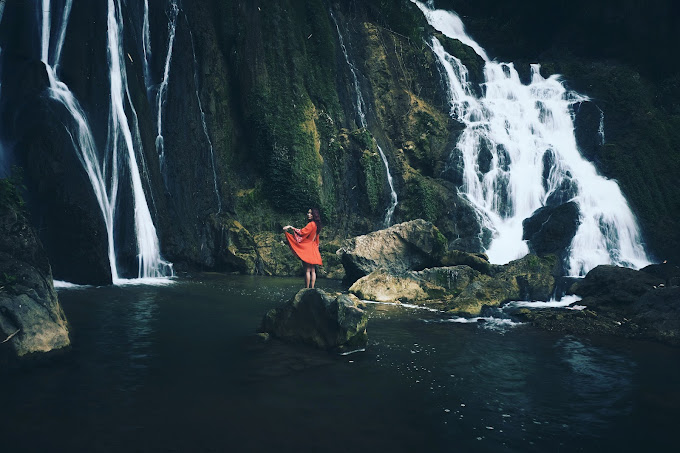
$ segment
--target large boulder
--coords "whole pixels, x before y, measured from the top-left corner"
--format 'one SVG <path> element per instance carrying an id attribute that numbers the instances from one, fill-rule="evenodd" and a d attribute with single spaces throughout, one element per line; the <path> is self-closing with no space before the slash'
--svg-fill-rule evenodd
<path id="1" fill-rule="evenodd" d="M 54 289 L 51 269 L 44 251 L 37 237 L 20 211 L 3 206 L 0 212 L 0 359 L 5 358 L 24 357 L 65 348 L 70 345 L 68 326 Z"/>
<path id="2" fill-rule="evenodd" d="M 319 289 L 301 289 L 291 300 L 281 307 L 272 309 L 264 316 L 260 330 L 281 339 L 308 344 L 323 349 L 331 351 L 350 351 L 365 347 L 367 339 L 366 328 L 368 317 L 367 312 L 361 308 L 359 302 L 355 297 L 342 294 L 332 296 Z"/>
<path id="3" fill-rule="evenodd" d="M 411 221 L 398 224 L 386 229 L 377 231 L 350 239 L 337 253 L 340 257 L 346 273 L 346 282 L 350 284 L 379 268 L 385 269 L 392 274 L 397 274 L 411 270 L 420 270 L 437 265 L 446 251 L 447 243 L 446 239 L 433 224 L 421 219 Z"/>
<path id="4" fill-rule="evenodd" d="M 394 275 L 383 269 L 379 269 L 356 281 L 349 289 L 351 293 L 363 299 L 381 302 L 393 302 L 440 303 L 453 298 L 460 294 L 471 282 L 480 277 L 480 273 L 468 266 L 462 265 L 458 266 L 430 268 L 419 271 L 408 271 L 398 275 Z"/>
<path id="5" fill-rule="evenodd" d="M 528 245 L 531 252 L 540 256 L 555 254 L 563 260 L 566 256 L 566 251 L 570 245 L 580 224 L 579 209 L 576 203 L 572 201 L 555 206 L 545 206 L 535 211 L 531 217 L 523 221 L 523 239 L 528 241 Z"/>
<path id="6" fill-rule="evenodd" d="M 484 306 L 497 306 L 510 300 L 549 300 L 555 288 L 555 272 L 557 259 L 553 256 L 541 257 L 534 255 L 529 255 L 502 266 L 489 265 L 489 273 L 485 274 L 467 265 L 429 268 L 419 271 L 406 271 L 399 273 L 393 273 L 384 269 L 379 269 L 358 280 L 348 290 L 363 299 L 385 302 L 409 302 L 421 304 L 443 304 L 443 308 L 449 312 L 474 316 L 478 316 Z"/>

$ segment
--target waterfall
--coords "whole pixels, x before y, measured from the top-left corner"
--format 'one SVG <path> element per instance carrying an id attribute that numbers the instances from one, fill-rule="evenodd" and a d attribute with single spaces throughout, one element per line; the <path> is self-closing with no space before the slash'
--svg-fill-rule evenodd
<path id="1" fill-rule="evenodd" d="M 147 96 L 149 96 L 152 83 L 152 79 L 150 67 L 150 62 L 152 57 L 150 32 L 149 15 L 149 9 L 148 0 L 144 0 L 143 22 L 142 29 L 142 41 L 143 63 L 143 68 L 145 83 L 147 90 Z"/>
<path id="2" fill-rule="evenodd" d="M 108 22 L 108 55 L 111 84 L 111 104 L 107 158 L 104 162 L 100 161 L 93 136 L 84 112 L 79 103 L 65 83 L 61 82 L 55 69 L 58 67 L 73 0 L 66 0 L 58 31 L 53 53 L 50 53 L 51 23 L 51 5 L 49 0 L 43 0 L 42 5 L 41 38 L 41 59 L 47 70 L 49 81 L 49 96 L 63 105 L 71 115 L 73 123 L 65 127 L 79 158 L 88 176 L 101 211 L 107 231 L 108 251 L 113 283 L 117 285 L 126 281 L 119 277 L 116 259 L 114 236 L 114 223 L 118 202 L 119 166 L 127 161 L 120 158 L 118 151 L 119 139 L 124 139 L 128 153 L 128 161 L 135 203 L 134 207 L 139 265 L 138 277 L 142 278 L 172 275 L 172 265 L 160 259 L 157 238 L 146 202 L 132 144 L 132 135 L 126 119 L 123 104 L 123 83 L 132 112 L 136 116 L 127 87 L 122 57 L 122 46 L 119 41 L 122 31 L 119 27 L 120 11 L 116 12 L 113 0 L 109 0 Z"/>
<path id="3" fill-rule="evenodd" d="M 50 18 L 50 4 L 48 0 L 42 2 L 41 59 L 46 66 L 50 84 L 49 93 L 51 98 L 61 103 L 70 113 L 74 122 L 72 129 L 67 127 L 67 131 L 75 148 L 77 155 L 89 178 L 102 213 L 107 230 L 108 252 L 113 282 L 118 279 L 113 236 L 113 224 L 115 205 L 115 191 L 112 197 L 108 195 L 106 182 L 101 167 L 95 145 L 94 139 L 85 115 L 78 102 L 65 84 L 59 80 L 53 68 L 49 63 L 49 34 Z M 70 12 L 72 0 L 68 0 L 64 9 L 65 13 L 61 25 L 60 37 L 64 36 L 68 21 L 67 11 Z M 113 188 L 117 186 L 117 168 L 111 174 Z M 63 43 L 63 39 L 59 38 L 59 46 Z M 55 60 L 54 65 L 58 65 L 59 60 Z"/>
<path id="4" fill-rule="evenodd" d="M 349 57 L 349 53 L 344 43 L 344 39 L 335 16 L 331 9 L 330 15 L 336 27 L 341 48 L 346 62 L 352 75 L 354 88 L 356 97 L 356 109 L 358 117 L 358 123 L 361 128 L 368 129 L 365 112 L 366 108 L 365 102 L 361 90 L 357 74 L 358 70 Z M 389 227 L 392 222 L 392 217 L 398 203 L 398 198 L 395 190 L 392 176 L 390 172 L 387 159 L 381 147 L 374 138 L 374 142 L 378 150 L 380 156 L 385 167 L 388 184 L 390 189 L 391 203 L 387 209 L 384 221 L 385 227 Z"/>
<path id="5" fill-rule="evenodd" d="M 528 85 L 523 85 L 513 64 L 490 61 L 484 50 L 466 33 L 459 17 L 452 12 L 434 9 L 416 0 L 410 0 L 421 9 L 430 24 L 445 35 L 472 47 L 484 61 L 484 95 L 476 97 L 467 78 L 467 70 L 460 60 L 446 52 L 440 42 L 433 36 L 430 45 L 446 75 L 451 105 L 451 116 L 466 126 L 455 147 L 462 156 L 463 183 L 459 190 L 473 205 L 484 226 L 494 234 L 487 253 L 492 263 L 503 264 L 528 253 L 528 246 L 522 239 L 523 232 L 522 221 L 532 215 L 534 211 L 561 195 L 575 201 L 579 208 L 580 224 L 569 250 L 568 273 L 573 276 L 583 275 L 598 264 L 611 264 L 639 268 L 649 264 L 635 218 L 617 184 L 599 175 L 594 166 L 579 154 L 574 134 L 573 106 L 589 98 L 565 89 L 556 74 L 546 79 L 541 76 L 539 65 L 531 65 L 532 78 Z M 561 194 L 564 186 L 572 188 L 573 193 Z M 600 138 L 604 140 L 603 127 Z"/>
<path id="6" fill-rule="evenodd" d="M 139 170 L 137 164 L 132 134 L 125 110 L 124 98 L 127 97 L 132 113 L 136 116 L 129 94 L 122 41 L 123 33 L 123 24 L 121 10 L 118 0 L 108 0 L 107 31 L 109 73 L 111 86 L 110 97 L 111 105 L 109 115 L 109 134 L 107 146 L 107 153 L 117 159 L 120 145 L 127 156 L 127 161 L 133 193 L 135 230 L 137 240 L 138 278 L 152 278 L 169 276 L 173 275 L 172 265 L 161 258 L 158 239 L 146 199 Z"/>
<path id="7" fill-rule="evenodd" d="M 221 213 L 222 207 L 221 198 L 219 192 L 214 152 L 213 145 L 208 130 L 204 112 L 199 92 L 199 86 L 198 65 L 196 57 L 193 34 L 189 26 L 187 17 L 184 15 L 186 24 L 189 31 L 193 58 L 194 80 L 196 96 L 200 113 L 203 131 L 209 146 L 213 176 L 214 188 L 215 193 L 218 205 L 218 209 L 217 214 Z"/>
<path id="8" fill-rule="evenodd" d="M 176 0 L 172 0 L 170 4 L 170 8 L 168 28 L 168 49 L 165 62 L 163 77 L 156 96 L 157 108 L 157 136 L 155 141 L 156 147 L 159 157 L 161 172 L 167 186 L 167 175 L 165 159 L 164 141 L 162 133 L 162 117 L 167 95 L 167 91 L 169 79 L 170 67 L 176 31 L 176 25 L 179 9 Z M 148 23 L 148 11 L 145 11 L 145 27 Z"/>

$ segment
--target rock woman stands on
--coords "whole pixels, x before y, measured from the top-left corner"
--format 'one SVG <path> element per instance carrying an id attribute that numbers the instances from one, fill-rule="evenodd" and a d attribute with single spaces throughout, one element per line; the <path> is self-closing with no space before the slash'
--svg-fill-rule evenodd
<path id="1" fill-rule="evenodd" d="M 308 224 L 303 229 L 297 229 L 289 225 L 283 227 L 284 233 L 291 248 L 297 257 L 301 259 L 305 268 L 305 288 L 314 288 L 316 277 L 316 272 L 315 265 L 323 265 L 319 250 L 319 234 L 322 228 L 320 216 L 318 209 L 309 209 L 307 213 Z M 293 234 L 287 232 L 289 229 L 293 231 Z"/>

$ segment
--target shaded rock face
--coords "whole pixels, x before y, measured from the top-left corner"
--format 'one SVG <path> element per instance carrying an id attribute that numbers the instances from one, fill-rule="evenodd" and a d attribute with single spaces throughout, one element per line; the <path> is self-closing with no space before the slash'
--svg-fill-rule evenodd
<path id="1" fill-rule="evenodd" d="M 570 244 L 580 224 L 579 209 L 574 201 L 555 206 L 546 206 L 536 210 L 531 217 L 523 221 L 524 232 L 523 239 L 527 240 L 530 252 L 542 256 L 550 254 L 557 255 L 563 262 L 567 257 Z"/>
<path id="2" fill-rule="evenodd" d="M 62 349 L 70 345 L 67 323 L 53 287 L 51 270 L 45 254 L 39 241 L 23 215 L 13 209 L 0 211 L 0 342 L 8 338 L 8 340 L 0 344 L 0 357 L 22 357 Z"/>
<path id="3" fill-rule="evenodd" d="M 302 289 L 290 301 L 283 306 L 270 310 L 263 319 L 261 327 L 262 331 L 284 340 L 303 343 L 330 351 L 349 351 L 365 347 L 367 339 L 366 327 L 368 320 L 368 314 L 360 307 L 356 298 L 343 294 L 332 296 L 319 289 Z"/>
<path id="4" fill-rule="evenodd" d="M 31 223 L 36 227 L 51 263 L 57 269 L 55 278 L 76 283 L 111 284 L 111 272 L 108 255 L 107 233 L 103 218 L 88 178 L 78 158 L 64 124 L 70 124 L 71 119 L 62 104 L 48 98 L 46 88 L 49 84 L 45 65 L 40 62 L 32 61 L 18 66 L 19 70 L 3 80 L 3 93 L 11 92 L 6 102 L 14 105 L 12 109 L 5 112 L 5 120 L 16 126 L 4 131 L 5 139 L 14 142 L 14 153 L 17 161 L 23 167 L 28 193 Z"/>
<path id="5" fill-rule="evenodd" d="M 589 272 L 584 279 L 572 285 L 569 291 L 583 297 L 579 304 L 587 307 L 581 311 L 569 310 L 521 310 L 518 314 L 533 324 L 546 329 L 586 334 L 606 334 L 633 338 L 652 339 L 675 345 L 680 345 L 680 286 L 666 286 L 666 275 L 654 275 L 660 270 L 655 266 L 649 269 L 653 272 L 639 271 L 613 266 L 598 266 Z"/>
<path id="6" fill-rule="evenodd" d="M 337 252 L 340 257 L 346 273 L 346 282 L 351 283 L 379 268 L 385 269 L 392 273 L 398 273 L 410 270 L 421 270 L 435 265 L 446 251 L 446 240 L 434 225 L 421 219 L 418 219 L 365 235 L 350 239 L 344 247 Z"/>

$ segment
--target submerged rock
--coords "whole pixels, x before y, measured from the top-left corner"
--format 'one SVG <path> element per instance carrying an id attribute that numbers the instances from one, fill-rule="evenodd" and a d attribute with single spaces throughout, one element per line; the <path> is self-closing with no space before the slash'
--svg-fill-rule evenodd
<path id="1" fill-rule="evenodd" d="M 51 269 L 42 246 L 21 212 L 10 208 L 0 214 L 0 357 L 22 357 L 61 349 L 70 345 L 67 323 L 54 289 Z"/>
<path id="2" fill-rule="evenodd" d="M 355 297 L 344 294 L 332 296 L 319 289 L 301 289 L 291 300 L 281 307 L 270 310 L 263 319 L 261 327 L 262 332 L 267 333 L 284 340 L 308 344 L 323 349 L 331 351 L 347 351 L 359 349 L 365 347 L 367 339 L 366 327 L 369 315 L 359 305 L 358 301 Z"/>
<path id="3" fill-rule="evenodd" d="M 377 231 L 350 239 L 345 246 L 337 251 L 345 270 L 347 283 L 351 283 L 381 267 L 394 275 L 399 273 L 411 270 L 420 270 L 437 265 L 446 250 L 446 239 L 433 224 L 421 219 L 411 221 L 398 224 L 386 229 Z"/>

